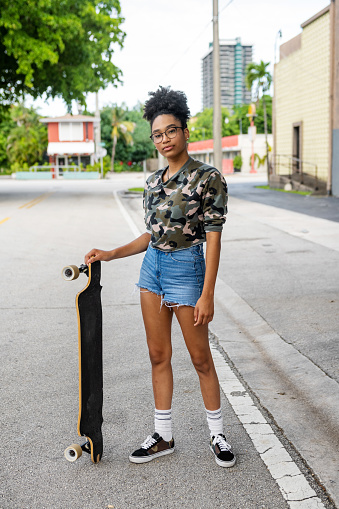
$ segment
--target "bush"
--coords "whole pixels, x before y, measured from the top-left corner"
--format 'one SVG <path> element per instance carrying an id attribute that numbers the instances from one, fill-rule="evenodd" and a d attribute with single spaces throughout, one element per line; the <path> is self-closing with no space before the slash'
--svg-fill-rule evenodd
<path id="1" fill-rule="evenodd" d="M 132 162 L 130 161 L 126 163 L 126 162 L 119 161 L 114 163 L 114 172 L 121 172 L 125 171 L 134 172 L 139 172 L 143 171 L 143 165 L 142 163 Z"/>
<path id="2" fill-rule="evenodd" d="M 85 171 L 91 172 L 95 171 L 99 171 L 97 172 L 101 173 L 101 164 L 100 159 L 99 161 L 92 165 L 87 165 Z M 106 174 L 109 170 L 110 172 L 110 158 L 109 156 L 105 156 L 103 159 L 103 176 L 104 178 Z"/>
<path id="3" fill-rule="evenodd" d="M 241 170 L 242 166 L 243 163 L 242 158 L 240 155 L 236 155 L 234 158 L 233 162 L 233 166 L 234 170 L 239 171 Z"/>
<path id="4" fill-rule="evenodd" d="M 21 171 L 29 171 L 29 166 L 27 163 L 23 163 L 21 164 L 17 162 L 13 162 L 15 163 L 12 163 L 10 168 L 13 173 L 15 173 Z"/>
<path id="5" fill-rule="evenodd" d="M 0 168 L 0 175 L 10 175 L 12 174 L 12 170 L 8 168 Z"/>

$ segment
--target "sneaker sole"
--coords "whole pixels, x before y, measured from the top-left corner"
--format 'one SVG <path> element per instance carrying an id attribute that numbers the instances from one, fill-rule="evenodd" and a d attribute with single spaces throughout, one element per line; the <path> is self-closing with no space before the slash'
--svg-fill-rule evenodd
<path id="1" fill-rule="evenodd" d="M 170 454 L 174 452 L 174 448 L 172 448 L 147 456 L 140 456 L 142 457 L 134 456 L 130 455 L 129 458 L 130 462 L 135 463 L 139 463 L 137 464 L 149 462 L 161 456 Z"/>
<path id="2" fill-rule="evenodd" d="M 225 468 L 229 468 L 234 466 L 236 462 L 236 457 L 234 457 L 234 459 L 230 461 L 223 461 L 217 458 L 217 457 L 214 452 L 213 448 L 210 446 L 209 446 L 215 458 L 215 460 L 219 467 L 220 466 Z"/>

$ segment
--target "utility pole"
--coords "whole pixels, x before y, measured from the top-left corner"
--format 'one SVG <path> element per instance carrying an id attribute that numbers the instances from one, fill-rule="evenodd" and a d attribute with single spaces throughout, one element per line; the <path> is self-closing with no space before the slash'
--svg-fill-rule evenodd
<path id="1" fill-rule="evenodd" d="M 101 133 L 100 116 L 99 103 L 99 99 L 98 92 L 96 92 L 96 97 L 95 95 L 96 103 L 96 110 L 95 115 L 99 120 L 96 130 L 95 135 L 95 146 L 96 144 L 95 151 L 98 158 L 99 156 L 100 151 L 102 151 L 101 142 Z M 103 158 L 101 153 L 100 156 L 101 177 L 102 179 L 103 177 Z"/>
<path id="2" fill-rule="evenodd" d="M 254 103 L 253 103 L 249 105 L 247 117 L 248 115 L 250 122 L 250 127 L 248 131 L 249 136 L 251 143 L 251 168 L 250 173 L 257 173 L 254 167 L 254 143 L 256 135 L 256 128 L 254 125 L 254 118 L 256 115 L 256 107 Z"/>
<path id="3" fill-rule="evenodd" d="M 218 0 L 213 0 L 213 94 L 214 98 L 213 107 L 213 127 L 214 149 L 214 166 L 222 173 L 222 153 L 221 130 L 221 102 L 220 79 L 220 64 L 219 41 L 218 14 Z"/>

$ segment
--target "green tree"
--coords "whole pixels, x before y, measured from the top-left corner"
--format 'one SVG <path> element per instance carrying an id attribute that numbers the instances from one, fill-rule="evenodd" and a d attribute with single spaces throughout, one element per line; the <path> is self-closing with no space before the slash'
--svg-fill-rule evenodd
<path id="1" fill-rule="evenodd" d="M 242 132 L 247 132 L 249 121 L 246 115 L 248 112 L 248 105 L 244 105 L 240 106 L 234 106 L 234 111 L 232 114 L 226 107 L 222 107 L 222 137 L 240 134 L 240 120 L 242 120 Z M 190 140 L 191 142 L 204 140 L 213 138 L 213 108 L 206 108 L 204 111 L 199 113 L 191 119 L 188 125 L 190 132 Z"/>
<path id="2" fill-rule="evenodd" d="M 235 135 L 239 134 L 240 130 L 238 121 L 235 115 L 230 113 L 228 109 L 224 107 L 222 107 L 222 136 L 228 136 Z"/>
<path id="3" fill-rule="evenodd" d="M 45 93 L 47 97 L 62 96 L 70 110 L 72 99 L 85 105 L 85 93 L 96 91 L 120 80 L 121 71 L 112 63 L 115 42 L 122 47 L 125 34 L 119 27 L 124 20 L 120 15 L 120 0 L 64 0 L 60 1 L 44 0 L 14 0 L 10 2 L 2 0 L 1 5 L 0 32 L 0 103 L 7 105 L 28 93 L 35 98 Z"/>
<path id="4" fill-rule="evenodd" d="M 132 132 L 133 144 L 127 144 L 122 136 L 117 139 L 115 151 L 115 159 L 121 161 L 126 162 L 130 161 L 135 162 L 140 162 L 153 156 L 155 151 L 153 143 L 150 139 L 150 130 L 148 122 L 143 117 L 143 112 L 142 105 L 139 104 L 130 110 L 123 104 L 119 107 L 125 111 L 122 115 L 122 120 L 135 123 L 134 131 Z M 101 114 L 101 138 L 104 143 L 109 155 L 112 156 L 112 119 L 113 111 L 116 105 L 111 105 L 102 109 Z"/>
<path id="5" fill-rule="evenodd" d="M 130 161 L 137 162 L 143 161 L 153 156 L 155 152 L 154 145 L 150 138 L 150 127 L 148 122 L 143 117 L 143 106 L 139 103 L 131 110 L 126 110 L 124 116 L 125 120 L 133 122 L 135 126 L 135 128 L 132 134 L 133 140 L 133 145 L 130 145 L 128 155 Z"/>
<path id="6" fill-rule="evenodd" d="M 16 127 L 16 123 L 12 119 L 10 110 L 6 110 L 1 117 L 0 124 L 0 168 L 9 168 L 9 162 L 7 150 L 7 140 L 10 133 L 12 129 Z"/>
<path id="7" fill-rule="evenodd" d="M 113 173 L 114 169 L 115 152 L 118 139 L 122 139 L 126 145 L 133 145 L 133 139 L 132 134 L 135 127 L 135 123 L 125 120 L 124 121 L 125 110 L 121 107 L 115 106 L 112 111 L 112 128 L 111 137 L 113 141 L 112 147 L 111 164 L 111 170 Z"/>
<path id="8" fill-rule="evenodd" d="M 112 111 L 114 106 L 108 105 L 101 109 L 100 114 L 101 139 L 102 143 L 103 142 L 109 156 L 111 157 L 112 153 L 112 141 L 111 137 L 112 129 Z"/>
<path id="9" fill-rule="evenodd" d="M 15 125 L 10 131 L 7 140 L 7 152 L 9 161 L 12 165 L 19 166 L 31 166 L 36 163 L 41 163 L 43 154 L 47 147 L 47 127 L 39 121 L 39 116 L 33 108 L 26 108 L 22 105 L 16 105 L 11 108 L 11 117 Z"/>
<path id="10" fill-rule="evenodd" d="M 199 141 L 205 139 L 211 139 L 213 136 L 213 108 L 206 108 L 201 112 L 200 112 L 194 117 L 189 120 L 188 126 L 190 133 L 190 142 Z"/>
<path id="11" fill-rule="evenodd" d="M 269 165 L 267 133 L 267 110 L 266 105 L 265 94 L 269 89 L 271 85 L 272 81 L 272 77 L 270 73 L 267 68 L 270 63 L 268 62 L 266 63 L 261 60 L 259 64 L 253 62 L 248 64 L 246 68 L 246 73 L 245 80 L 247 88 L 251 90 L 253 86 L 255 86 L 255 90 L 254 94 L 257 102 L 259 102 L 260 93 L 262 97 L 264 113 L 264 125 L 266 148 L 266 152 L 267 174 L 269 180 Z"/>
<path id="12" fill-rule="evenodd" d="M 247 133 L 250 125 L 250 121 L 248 115 L 248 107 L 247 103 L 242 105 L 234 105 L 234 113 L 230 120 L 233 121 L 233 117 L 239 127 L 239 133 L 240 131 L 240 120 L 242 133 Z M 263 103 L 263 98 L 260 98 L 256 108 L 256 116 L 254 119 L 254 125 L 256 126 L 258 134 L 264 134 L 265 132 L 264 112 Z M 265 95 L 266 110 L 267 120 L 267 129 L 268 133 L 272 133 L 272 97 L 266 94 Z"/>
<path id="13" fill-rule="evenodd" d="M 264 94 L 259 100 L 257 104 L 256 111 L 256 116 L 254 120 L 254 125 L 256 125 L 258 134 L 265 134 L 265 109 L 266 111 L 266 125 L 267 133 L 272 133 L 272 98 L 269 94 Z"/>

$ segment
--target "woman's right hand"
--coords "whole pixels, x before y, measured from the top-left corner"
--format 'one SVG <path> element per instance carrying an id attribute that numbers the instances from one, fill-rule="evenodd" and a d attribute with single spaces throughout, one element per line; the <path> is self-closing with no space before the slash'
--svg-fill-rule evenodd
<path id="1" fill-rule="evenodd" d="M 85 255 L 85 264 L 87 265 L 94 262 L 99 261 L 110 261 L 112 258 L 112 252 L 110 251 L 106 251 L 98 249 L 92 249 L 90 252 Z"/>

